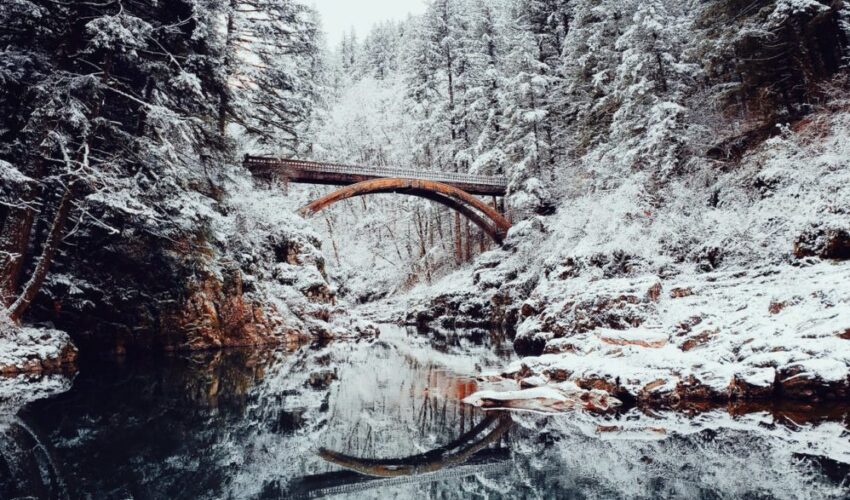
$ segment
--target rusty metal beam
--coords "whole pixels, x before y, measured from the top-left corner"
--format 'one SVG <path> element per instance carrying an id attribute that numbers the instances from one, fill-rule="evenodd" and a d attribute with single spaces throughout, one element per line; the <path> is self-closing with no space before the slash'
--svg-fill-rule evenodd
<path id="1" fill-rule="evenodd" d="M 462 190 L 450 185 L 433 181 L 414 179 L 403 179 L 383 178 L 362 182 L 339 189 L 311 203 L 299 210 L 302 215 L 309 216 L 314 214 L 337 202 L 353 197 L 371 194 L 388 193 L 397 193 L 421 197 L 444 205 L 462 214 L 478 226 L 496 242 L 500 245 L 511 226 L 509 221 L 497 211 L 481 200 Z"/>
<path id="2" fill-rule="evenodd" d="M 428 191 L 413 191 L 404 193 L 424 198 L 441 204 L 456 211 L 471 221 L 500 246 L 503 243 L 506 232 L 495 225 L 490 223 L 477 212 L 465 205 L 452 198 Z"/>
<path id="3" fill-rule="evenodd" d="M 261 178 L 282 177 L 293 183 L 332 185 L 350 185 L 366 181 L 384 178 L 408 178 L 435 181 L 454 186 L 474 195 L 505 196 L 507 189 L 507 182 L 505 178 L 461 173 L 428 171 L 389 167 L 371 167 L 299 160 L 246 156 L 243 163 L 254 176 Z"/>

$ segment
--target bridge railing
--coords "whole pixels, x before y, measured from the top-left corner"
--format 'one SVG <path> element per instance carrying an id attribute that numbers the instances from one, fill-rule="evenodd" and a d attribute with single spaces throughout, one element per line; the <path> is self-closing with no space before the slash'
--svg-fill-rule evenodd
<path id="1" fill-rule="evenodd" d="M 421 179 L 442 182 L 483 185 L 503 188 L 507 188 L 507 180 L 503 177 L 488 176 L 448 172 L 440 172 L 388 167 L 367 167 L 334 163 L 330 163 L 261 157 L 246 156 L 244 164 L 248 167 L 278 168 L 321 173 L 329 173 L 383 177 L 391 177 Z"/>

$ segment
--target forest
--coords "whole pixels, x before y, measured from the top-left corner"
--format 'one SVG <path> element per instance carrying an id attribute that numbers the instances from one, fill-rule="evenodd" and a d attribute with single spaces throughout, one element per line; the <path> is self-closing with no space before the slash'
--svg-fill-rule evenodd
<path id="1" fill-rule="evenodd" d="M 383 343 L 385 325 L 404 325 L 430 341 L 457 347 L 472 338 L 500 338 L 511 356 L 494 360 L 476 348 L 447 362 L 452 366 L 475 362 L 478 391 L 459 398 L 472 407 L 510 407 L 547 412 L 571 405 L 604 415 L 615 407 L 693 411 L 740 403 L 839 408 L 846 427 L 850 394 L 850 110 L 850 4 L 845 0 L 426 0 L 424 13 L 378 23 L 368 32 L 346 31 L 339 43 L 329 44 L 319 8 L 308 0 L 4 0 L 0 6 L 0 399 L 13 415 L 44 388 L 64 376 L 93 359 L 247 349 L 253 353 L 296 352 L 309 367 L 351 363 L 361 342 Z M 242 161 L 251 155 L 421 172 L 422 176 L 452 173 L 505 179 L 504 197 L 480 197 L 511 221 L 503 242 L 495 242 L 460 211 L 418 197 L 386 194 L 353 197 L 307 218 L 298 209 L 340 187 L 289 182 L 286 176 L 259 179 Z M 294 374 L 269 376 L 277 384 L 333 391 L 341 374 L 322 368 L 303 381 Z M 850 448 L 806 451 L 838 461 L 850 482 Z M 345 345 L 325 356 L 298 348 L 331 342 Z M 19 491 L 0 478 L 0 494 Z M 238 488 L 208 496 L 243 496 Z M 720 498 L 746 493 L 723 489 Z M 164 489 L 143 498 L 167 497 Z"/>

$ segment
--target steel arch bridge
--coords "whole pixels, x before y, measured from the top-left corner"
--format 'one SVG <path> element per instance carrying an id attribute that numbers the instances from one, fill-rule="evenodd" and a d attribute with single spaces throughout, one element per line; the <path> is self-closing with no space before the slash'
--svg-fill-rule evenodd
<path id="1" fill-rule="evenodd" d="M 245 156 L 244 164 L 256 177 L 269 179 L 280 178 L 295 183 L 334 185 L 342 187 L 302 207 L 299 211 L 303 216 L 311 216 L 340 201 L 354 197 L 383 193 L 395 193 L 419 197 L 439 203 L 461 214 L 476 225 L 498 244 L 502 243 L 512 223 L 495 207 L 495 199 L 506 195 L 507 181 L 502 177 L 414 170 L 410 169 L 360 166 L 263 157 Z M 492 196 L 494 200 L 492 207 L 476 196 Z"/>

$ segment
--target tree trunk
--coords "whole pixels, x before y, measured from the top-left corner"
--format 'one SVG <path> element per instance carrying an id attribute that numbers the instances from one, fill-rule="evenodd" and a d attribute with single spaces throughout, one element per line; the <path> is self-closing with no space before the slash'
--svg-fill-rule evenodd
<path id="1" fill-rule="evenodd" d="M 328 230 L 329 237 L 331 241 L 333 249 L 334 255 L 336 261 L 338 266 L 340 265 L 340 259 L 337 245 L 336 240 L 333 229 L 333 226 L 330 219 L 330 216 L 326 214 L 324 218 L 325 218 L 326 223 Z"/>
<path id="2" fill-rule="evenodd" d="M 535 120 L 533 123 L 533 132 L 535 149 L 534 160 L 534 168 L 535 174 L 540 175 L 540 143 L 538 127 L 538 122 Z M 531 109 L 536 110 L 536 101 L 533 91 L 531 93 Z"/>
<path id="3" fill-rule="evenodd" d="M 427 253 L 427 228 L 419 207 L 417 207 L 414 213 L 417 230 L 417 234 L 419 242 L 419 255 L 420 259 L 425 257 Z"/>
<path id="4" fill-rule="evenodd" d="M 465 243 L 465 247 L 464 260 L 468 262 L 472 260 L 472 241 L 470 231 L 470 224 L 468 219 L 465 219 L 464 228 Z"/>
<path id="5" fill-rule="evenodd" d="M 52 263 L 59 245 L 64 235 L 75 197 L 73 184 L 65 192 L 60 202 L 55 215 L 48 238 L 44 245 L 40 258 L 32 275 L 26 284 L 23 291 L 14 303 L 9 307 L 9 317 L 18 324 L 26 311 L 42 286 Z"/>
<path id="6" fill-rule="evenodd" d="M 18 291 L 23 270 L 26 260 L 36 212 L 31 206 L 35 202 L 41 191 L 40 186 L 26 186 L 20 201 L 27 208 L 15 208 L 10 210 L 0 232 L 0 304 L 4 307 L 11 307 Z M 42 158 L 35 160 L 35 168 L 31 175 L 36 179 L 41 179 L 44 175 L 46 168 L 46 161 Z"/>
<path id="7" fill-rule="evenodd" d="M 11 306 L 16 295 L 24 265 L 34 220 L 35 212 L 32 208 L 16 208 L 9 215 L 2 230 L 2 238 L 0 238 L 0 255 L 2 259 L 0 263 L 0 298 L 4 307 Z"/>
<path id="8" fill-rule="evenodd" d="M 143 105 L 139 105 L 137 112 L 139 116 L 137 124 L 137 136 L 142 137 L 144 136 L 147 120 L 147 107 Z M 154 79 L 149 77 L 146 82 L 144 89 L 144 101 L 150 104 L 154 88 Z"/>
<path id="9" fill-rule="evenodd" d="M 234 12 L 237 7 L 237 3 L 233 0 L 230 1 L 230 11 L 227 17 L 225 40 L 224 75 L 225 81 L 219 96 L 218 123 L 219 134 L 224 137 L 225 133 L 231 106 L 229 90 L 229 81 L 232 71 L 234 63 L 231 56 L 236 50 L 236 38 L 233 34 L 235 21 L 234 18 Z"/>
<path id="10" fill-rule="evenodd" d="M 429 248 L 433 248 L 435 243 L 434 218 L 434 211 L 433 207 L 429 207 L 428 229 L 429 235 Z"/>
<path id="11" fill-rule="evenodd" d="M 668 85 L 666 73 L 662 59 L 660 51 L 656 50 L 655 49 L 654 53 L 656 61 L 658 68 L 658 74 L 661 84 L 661 88 L 664 93 L 668 93 Z M 657 35 L 654 36 L 657 38 Z"/>
<path id="12" fill-rule="evenodd" d="M 436 222 L 435 220 L 436 229 L 439 239 L 440 248 L 447 252 L 448 246 L 452 243 L 447 240 L 447 234 L 450 234 L 450 226 L 448 233 L 446 230 L 446 225 L 443 217 L 446 212 L 443 207 L 436 207 L 435 214 Z M 449 219 L 448 224 L 451 225 L 451 219 Z"/>
<path id="13" fill-rule="evenodd" d="M 458 264 L 462 262 L 462 239 L 460 218 L 460 214 L 456 212 L 454 215 L 455 216 L 454 221 L 455 250 L 455 259 Z"/>

